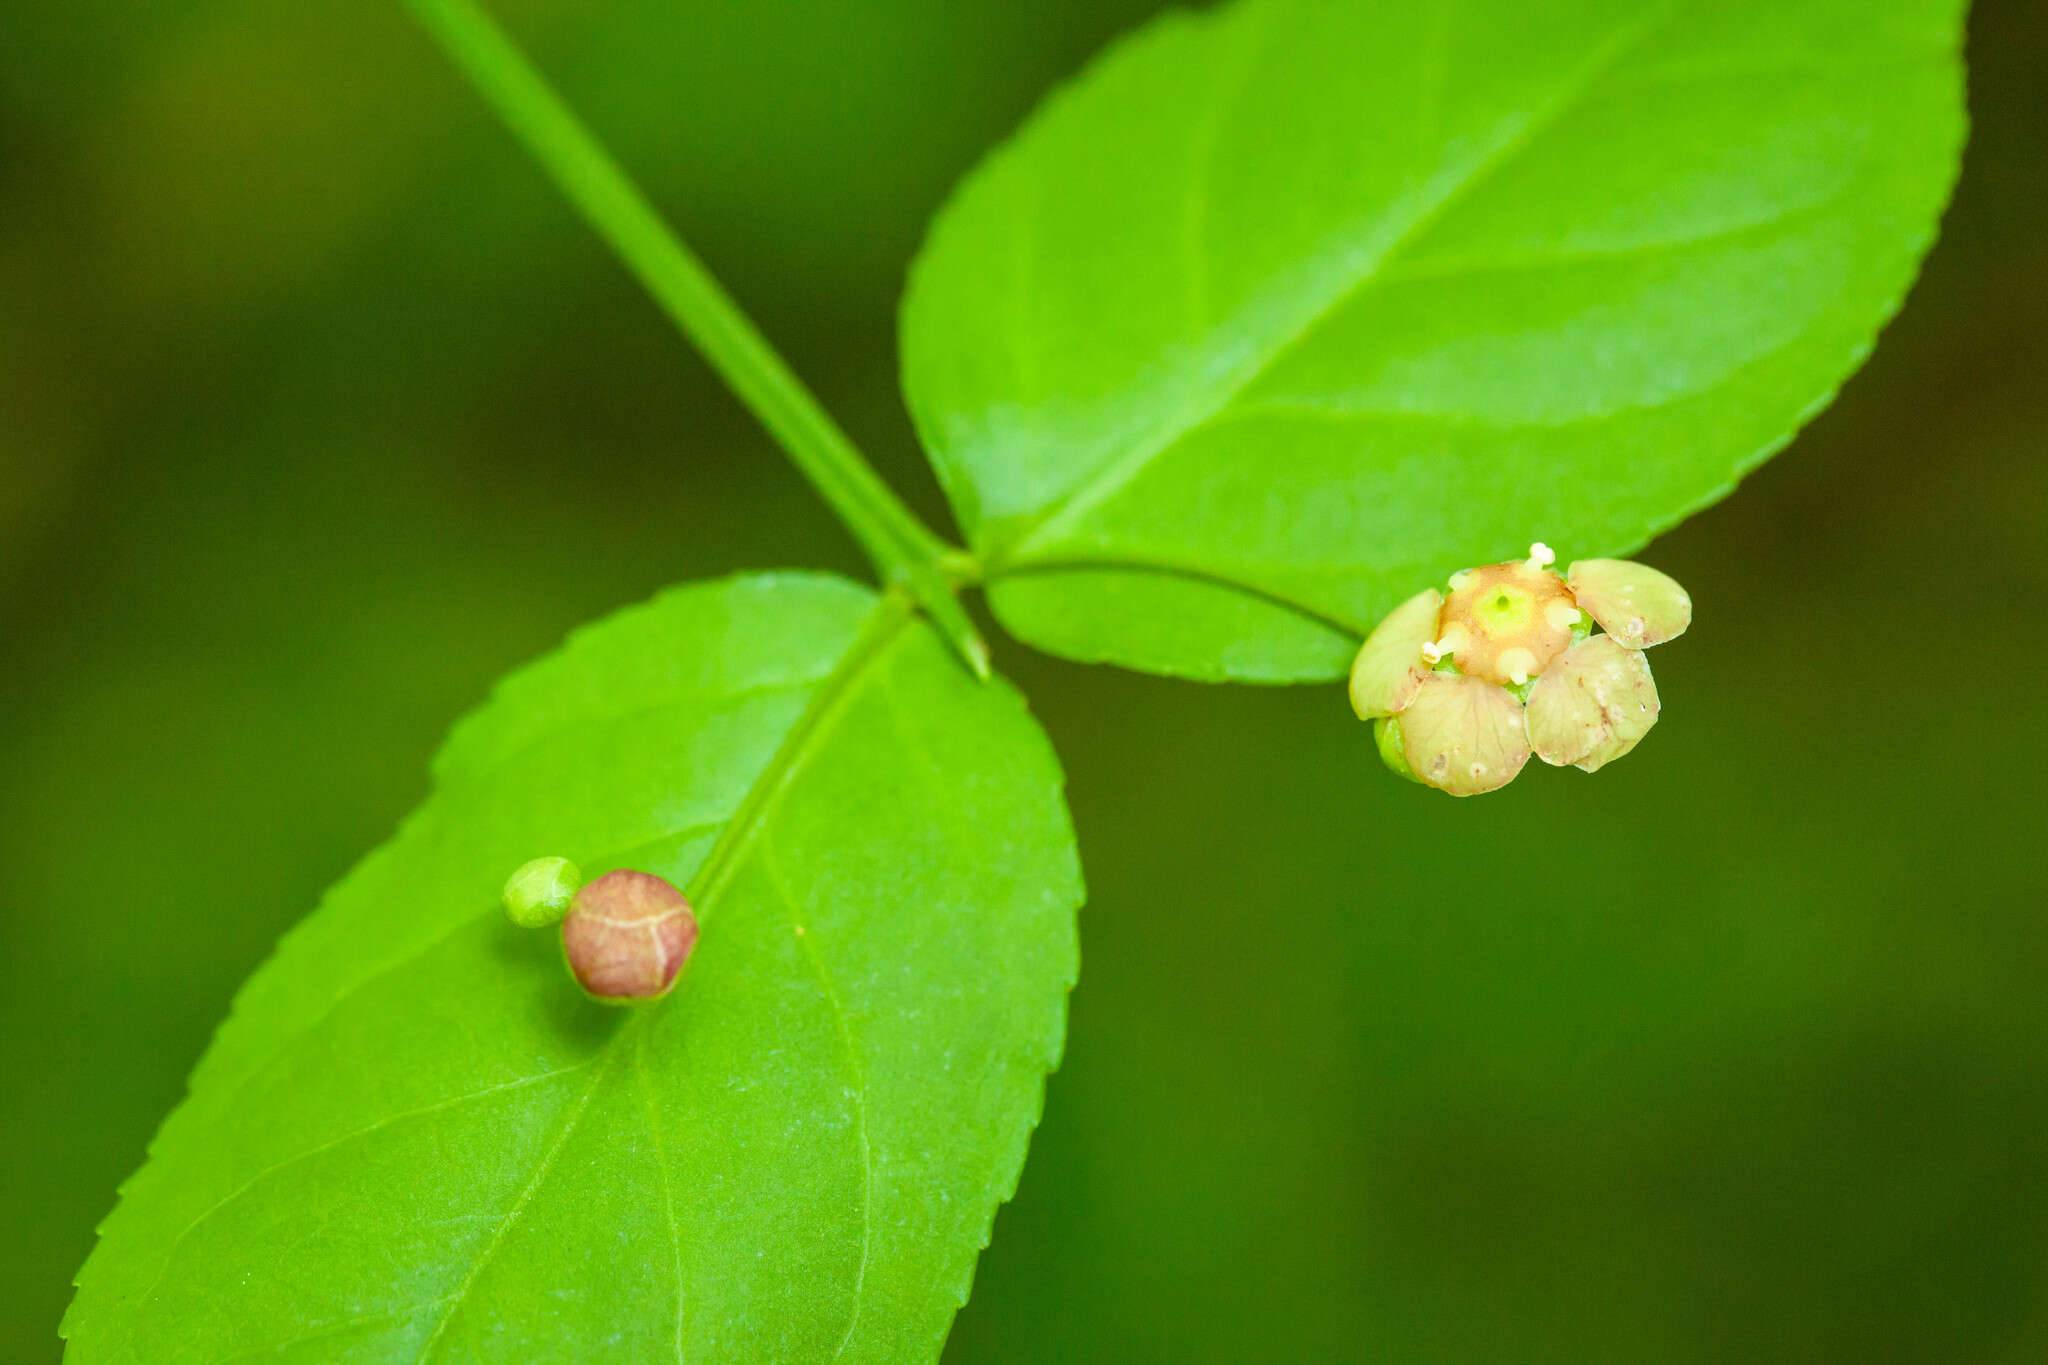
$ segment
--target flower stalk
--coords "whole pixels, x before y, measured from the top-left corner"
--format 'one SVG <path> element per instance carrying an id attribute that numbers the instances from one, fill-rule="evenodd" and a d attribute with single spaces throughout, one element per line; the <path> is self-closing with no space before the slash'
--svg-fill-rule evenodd
<path id="1" fill-rule="evenodd" d="M 471 0 L 405 0 L 415 16 L 591 226 L 778 442 L 864 549 L 885 584 L 902 585 L 979 678 L 989 677 L 989 650 L 955 594 L 953 565 L 964 555 L 923 524 L 893 492 L 772 346 L 484 9 Z"/>

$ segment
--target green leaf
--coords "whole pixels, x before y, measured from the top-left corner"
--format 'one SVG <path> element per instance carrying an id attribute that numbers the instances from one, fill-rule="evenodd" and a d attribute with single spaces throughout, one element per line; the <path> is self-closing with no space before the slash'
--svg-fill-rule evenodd
<path id="1" fill-rule="evenodd" d="M 436 792 L 394 839 L 350 874 L 254 977 L 106 1225 L 65 1324 L 72 1361 L 900 1361 L 935 1358 L 999 1203 L 1012 1191 L 1062 1033 L 1081 887 L 1055 757 L 1011 688 L 975 682 L 901 603 L 824 576 L 772 575 L 685 587 L 579 634 L 559 653 L 514 676 L 453 734 L 436 766 Z M 630 865 L 686 885 L 702 922 L 697 950 L 667 1000 L 636 1012 L 585 1001 L 563 970 L 555 934 L 514 930 L 497 908 L 500 882 L 525 859 L 547 852 L 570 856 L 590 875 Z"/>
<path id="2" fill-rule="evenodd" d="M 1336 677 L 1382 612 L 1461 566 L 1516 556 L 1540 538 L 1570 559 L 1623 553 L 1721 495 L 1826 403 L 1897 305 L 1933 235 L 1962 143 L 1960 0 L 1762 0 L 1401 3 L 1397 0 L 1248 0 L 1202 16 L 1171 15 L 1113 49 L 971 176 L 939 218 L 914 270 L 902 320 L 905 393 L 934 462 L 990 578 L 994 611 L 1018 635 L 1055 653 L 1202 678 L 1278 681 Z"/>

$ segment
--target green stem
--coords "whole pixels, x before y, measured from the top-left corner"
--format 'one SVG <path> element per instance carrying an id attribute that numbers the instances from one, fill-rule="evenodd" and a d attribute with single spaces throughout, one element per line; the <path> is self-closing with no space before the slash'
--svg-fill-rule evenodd
<path id="1" fill-rule="evenodd" d="M 777 440 L 863 547 L 885 582 L 903 584 L 979 676 L 988 676 L 988 649 L 954 594 L 950 565 L 960 554 L 921 523 L 882 480 L 764 337 L 485 11 L 471 0 L 405 0 L 414 14 L 590 224 Z"/>

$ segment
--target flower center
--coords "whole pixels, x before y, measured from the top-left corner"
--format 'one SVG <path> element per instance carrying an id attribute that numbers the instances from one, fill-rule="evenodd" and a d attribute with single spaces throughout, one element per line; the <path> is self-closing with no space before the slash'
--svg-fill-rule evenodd
<path id="1" fill-rule="evenodd" d="M 1518 588 L 1499 586 L 1486 594 L 1474 607 L 1474 614 L 1492 634 L 1519 630 L 1525 626 L 1531 613 L 1532 597 L 1530 593 Z"/>
<path id="2" fill-rule="evenodd" d="M 1461 672 L 1503 685 L 1519 685 L 1539 674 L 1572 643 L 1572 628 L 1579 618 L 1577 603 L 1561 578 L 1524 560 L 1481 567 L 1456 576 L 1442 612 L 1440 644 Z"/>

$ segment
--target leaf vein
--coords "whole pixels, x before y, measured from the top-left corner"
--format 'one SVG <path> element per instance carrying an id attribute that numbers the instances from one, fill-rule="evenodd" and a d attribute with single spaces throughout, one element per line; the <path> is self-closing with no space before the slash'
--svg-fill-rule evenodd
<path id="1" fill-rule="evenodd" d="M 1062 533 L 1071 523 L 1127 486 L 1156 459 L 1227 408 L 1326 319 L 1379 280 L 1388 265 L 1420 241 L 1460 202 L 1543 135 L 1605 74 L 1676 12 L 1676 1 L 1651 9 L 1610 35 L 1546 101 L 1521 116 L 1509 133 L 1421 206 L 1387 246 L 1365 261 L 1333 290 L 1304 309 L 1300 327 L 1251 354 L 1217 390 L 1190 398 L 1151 436 L 1104 462 L 1096 471 L 1016 525 L 999 544 L 989 546 L 983 558 L 992 571 Z"/>
<path id="2" fill-rule="evenodd" d="M 848 1088 L 853 1104 L 862 1171 L 861 1249 L 849 1319 L 831 1359 L 839 1360 L 853 1336 L 860 1316 L 872 1248 L 874 1181 L 874 1163 L 869 1124 L 867 1077 L 854 1040 L 851 1016 L 810 931 L 801 923 L 799 905 L 774 853 L 772 837 L 764 832 L 757 845 L 762 869 L 786 910 L 800 950 L 817 978 L 838 1031 L 845 1066 L 852 1083 Z"/>
<path id="3" fill-rule="evenodd" d="M 602 1064 L 596 1067 L 590 1081 L 563 1125 L 562 1131 L 544 1155 L 533 1176 L 504 1216 L 490 1242 L 448 1300 L 448 1306 L 422 1348 L 417 1360 L 422 1365 L 432 1354 L 483 1272 L 543 1182 L 578 1126 L 609 1066 L 616 1044 L 616 1036 L 601 1055 Z"/>
<path id="4" fill-rule="evenodd" d="M 708 716 L 744 703 L 807 689 L 824 680 L 828 673 L 773 680 L 724 691 L 713 688 L 680 691 L 648 703 L 607 712 L 583 714 L 540 729 L 516 741 L 509 749 L 467 759 L 467 770 L 482 776 L 515 764 L 535 748 L 581 730 L 609 726 L 680 708 L 700 708 Z M 444 783 L 448 775 L 436 773 Z"/>
<path id="5" fill-rule="evenodd" d="M 1169 577 L 1224 589 L 1292 611 L 1310 622 L 1361 641 L 1370 627 L 1333 613 L 1307 600 L 1211 569 L 1166 560 L 1119 554 L 1079 554 L 1015 563 L 988 577 L 991 588 L 1002 581 L 1069 572 L 1112 572 Z"/>
<path id="6" fill-rule="evenodd" d="M 537 1084 L 592 1066 L 592 1060 L 575 1065 L 506 1082 L 386 1117 L 264 1167 L 195 1216 L 168 1244 L 161 1270 L 137 1302 L 147 1301 L 175 1265 L 178 1250 L 197 1229 L 266 1179 L 294 1165 L 357 1141 L 398 1123 L 426 1116 L 497 1094 Z"/>
<path id="7" fill-rule="evenodd" d="M 1859 181 L 1851 178 L 1821 197 L 1763 218 L 1728 224 L 1675 237 L 1648 239 L 1605 247 L 1549 249 L 1516 255 L 1442 258 L 1383 273 L 1381 284 L 1424 282 L 1437 283 L 1480 275 L 1532 272 L 1594 264 L 1608 265 L 1653 252 L 1676 252 L 1763 235 L 1821 215 L 1844 200 Z"/>
<path id="8" fill-rule="evenodd" d="M 648 1030 L 642 1028 L 636 1040 L 634 1050 L 634 1069 L 640 1085 L 662 1191 L 664 1211 L 670 1229 L 677 1284 L 677 1297 L 674 1342 L 678 1365 L 685 1361 L 685 1317 L 687 1285 L 683 1263 L 680 1228 L 674 1206 L 668 1147 L 651 1081 L 645 1063 L 645 1052 Z"/>
<path id="9" fill-rule="evenodd" d="M 249 1349 L 221 1359 L 215 1365 L 232 1365 L 237 1362 L 254 1360 L 266 1356 L 273 1356 L 305 1343 L 377 1324 L 401 1322 L 445 1302 L 443 1297 L 408 1305 L 401 1309 L 372 1312 L 325 1324 L 314 1330 L 283 1341 Z"/>
<path id="10" fill-rule="evenodd" d="M 1189 138 L 1189 165 L 1182 211 L 1183 306 L 1186 329 L 1192 335 L 1204 329 L 1208 321 L 1208 264 L 1205 248 L 1207 229 L 1207 195 L 1222 132 L 1258 63 L 1271 26 L 1267 18 L 1274 10 L 1270 7 L 1250 11 L 1258 26 L 1226 50 L 1211 97 Z"/>
<path id="11" fill-rule="evenodd" d="M 1232 411 L 1225 420 L 1230 423 L 1263 419 L 1296 419 L 1342 423 L 1359 422 L 1414 423 L 1453 427 L 1483 428 L 1497 431 L 1558 430 L 1619 417 L 1659 412 L 1697 397 L 1697 390 L 1678 390 L 1643 401 L 1623 403 L 1597 411 L 1560 418 L 1489 416 L 1424 409 L 1395 409 L 1344 405 L 1340 395 L 1292 399 L 1275 399 Z M 1730 371 L 1729 377 L 1744 374 L 1779 357 L 1804 339 L 1796 334 L 1784 342 L 1747 359 Z"/>

